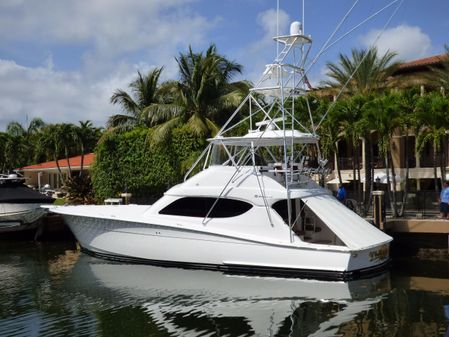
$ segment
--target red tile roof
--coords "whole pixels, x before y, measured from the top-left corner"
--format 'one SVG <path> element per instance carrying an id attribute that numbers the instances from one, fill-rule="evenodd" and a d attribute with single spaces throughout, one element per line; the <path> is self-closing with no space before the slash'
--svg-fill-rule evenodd
<path id="1" fill-rule="evenodd" d="M 28 166 L 23 167 L 17 170 L 23 171 L 21 170 L 31 171 L 45 169 L 52 169 L 57 168 L 56 161 L 47 162 Z M 92 165 L 95 157 L 95 153 L 84 154 L 84 168 L 87 168 Z M 79 156 L 69 158 L 69 162 L 71 167 L 75 167 L 79 168 L 81 165 L 81 155 Z M 58 162 L 60 167 L 68 167 L 68 163 L 66 159 L 59 159 Z"/>
<path id="2" fill-rule="evenodd" d="M 442 62 L 448 60 L 446 54 L 440 54 L 442 55 L 437 55 L 429 57 L 419 59 L 404 63 L 399 66 L 399 69 L 405 69 L 418 67 L 427 66 L 432 66 Z"/>

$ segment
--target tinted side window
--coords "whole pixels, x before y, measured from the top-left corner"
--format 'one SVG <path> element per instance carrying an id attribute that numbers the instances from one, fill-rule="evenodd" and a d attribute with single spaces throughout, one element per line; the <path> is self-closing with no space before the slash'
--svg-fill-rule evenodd
<path id="1" fill-rule="evenodd" d="M 288 223 L 288 207 L 287 200 L 282 200 L 275 202 L 272 206 L 272 208 L 281 216 L 284 221 L 284 222 Z M 296 209 L 294 200 L 291 200 L 291 213 L 294 221 L 296 213 Z"/>
<path id="2" fill-rule="evenodd" d="M 161 210 L 159 214 L 184 216 L 195 217 L 205 217 L 213 205 L 217 198 L 191 197 L 186 197 L 175 201 Z M 234 217 L 243 214 L 253 207 L 251 204 L 242 201 L 230 199 L 219 199 L 218 201 L 209 215 L 209 217 L 214 218 Z"/>

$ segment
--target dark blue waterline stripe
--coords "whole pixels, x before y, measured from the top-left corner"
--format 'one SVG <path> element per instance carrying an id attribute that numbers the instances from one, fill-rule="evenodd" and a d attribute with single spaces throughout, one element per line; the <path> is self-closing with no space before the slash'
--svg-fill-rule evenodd
<path id="1" fill-rule="evenodd" d="M 341 271 L 316 270 L 272 267 L 241 265 L 222 265 L 199 263 L 159 260 L 146 259 L 110 254 L 95 252 L 81 247 L 82 251 L 89 255 L 100 258 L 113 261 L 124 262 L 135 264 L 142 264 L 166 267 L 173 267 L 185 269 L 195 269 L 219 271 L 229 274 L 267 276 L 294 278 L 309 278 L 323 280 L 331 280 L 346 281 L 373 276 L 381 273 L 387 269 L 390 264 L 390 259 L 379 265 L 372 267 L 358 270 L 341 272 Z"/>

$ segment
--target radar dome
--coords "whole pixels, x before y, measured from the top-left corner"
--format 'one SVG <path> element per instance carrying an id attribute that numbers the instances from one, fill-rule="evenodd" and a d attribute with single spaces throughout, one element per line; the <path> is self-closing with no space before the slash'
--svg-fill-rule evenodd
<path id="1" fill-rule="evenodd" d="M 290 35 L 301 35 L 302 33 L 302 26 L 300 22 L 296 21 L 295 21 L 291 23 L 290 30 Z"/>

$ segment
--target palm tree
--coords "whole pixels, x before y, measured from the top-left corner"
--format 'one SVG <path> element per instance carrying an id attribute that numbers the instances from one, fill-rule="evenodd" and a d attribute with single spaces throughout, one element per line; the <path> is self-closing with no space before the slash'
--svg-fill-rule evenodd
<path id="1" fill-rule="evenodd" d="M 71 165 L 69 159 L 73 153 L 73 149 L 77 146 L 77 136 L 76 129 L 75 125 L 63 123 L 58 125 L 57 131 L 55 136 L 58 137 L 59 141 L 62 146 L 64 150 L 64 155 L 67 162 L 68 168 L 68 176 L 71 177 L 72 173 Z"/>
<path id="2" fill-rule="evenodd" d="M 245 82 L 230 82 L 234 76 L 242 71 L 242 65 L 228 60 L 217 52 L 215 45 L 211 45 L 205 53 L 195 53 L 190 46 L 188 52 L 179 56 L 176 60 L 178 64 L 180 75 L 179 81 L 168 82 L 161 86 L 161 90 L 169 98 L 167 103 L 149 108 L 154 112 L 152 116 L 161 116 L 157 122 L 162 123 L 156 128 L 155 137 L 161 139 L 165 139 L 171 129 L 183 123 L 195 134 L 199 136 L 209 136 L 214 134 L 219 130 L 216 122 L 222 120 L 224 113 L 228 112 L 238 106 L 249 90 L 249 85 Z"/>
<path id="3" fill-rule="evenodd" d="M 159 78 L 164 67 L 160 67 L 149 71 L 146 75 L 142 75 L 139 71 L 137 77 L 134 81 L 130 83 L 131 94 L 118 88 L 111 97 L 111 103 L 120 105 L 124 113 L 111 116 L 107 122 L 108 127 L 121 130 L 128 130 L 136 126 L 143 126 L 150 127 L 154 125 L 150 107 L 158 102 L 157 95 Z"/>
<path id="4" fill-rule="evenodd" d="M 352 143 L 353 169 L 353 179 L 357 192 L 359 202 L 362 200 L 361 195 L 361 180 L 359 156 L 359 151 L 361 143 L 360 141 L 365 132 L 365 126 L 359 122 L 362 118 L 364 106 L 366 102 L 366 96 L 361 95 L 357 95 L 345 101 L 341 109 L 340 124 L 340 128 L 344 138 L 348 141 Z M 357 170 L 357 176 L 355 175 Z"/>
<path id="5" fill-rule="evenodd" d="M 62 170 L 61 169 L 58 160 L 65 156 L 68 163 L 69 177 L 71 174 L 71 167 L 68 160 L 70 155 L 74 153 L 73 149 L 76 145 L 76 141 L 74 129 L 74 124 L 49 124 L 44 127 L 41 135 L 39 138 L 39 147 L 45 150 L 47 158 L 52 158 L 56 163 L 60 179 L 63 180 Z"/>
<path id="6" fill-rule="evenodd" d="M 340 53 L 338 63 L 328 62 L 327 65 L 328 70 L 327 74 L 332 80 L 322 82 L 326 85 L 338 89 L 342 89 L 349 94 L 366 94 L 376 92 L 380 89 L 385 87 L 386 80 L 394 71 L 401 62 L 392 62 L 397 53 L 388 51 L 380 57 L 376 47 L 372 47 L 366 50 L 361 50 L 353 49 L 350 57 Z"/>
<path id="7" fill-rule="evenodd" d="M 339 124 L 338 109 L 333 109 L 329 111 L 327 118 L 323 122 L 320 127 L 320 145 L 322 149 L 324 157 L 329 157 L 333 153 L 335 157 L 336 161 L 336 167 L 335 167 L 340 185 L 342 182 L 341 169 L 339 152 L 338 143 L 342 138 L 339 127 L 334 127 Z"/>
<path id="8" fill-rule="evenodd" d="M 30 150 L 27 145 L 26 139 L 21 135 L 12 134 L 7 131 L 2 138 L 2 150 L 3 154 L 4 166 L 3 170 L 9 171 L 26 165 L 29 161 L 30 155 Z"/>
<path id="9" fill-rule="evenodd" d="M 340 53 L 338 63 L 329 62 L 327 65 L 328 70 L 327 75 L 331 78 L 323 83 L 338 92 L 351 96 L 358 94 L 368 96 L 379 91 L 380 89 L 385 88 L 388 77 L 393 73 L 401 62 L 392 62 L 397 53 L 389 51 L 382 55 L 378 55 L 377 48 L 373 47 L 366 50 L 361 50 L 353 49 L 350 57 Z M 371 200 L 367 195 L 372 187 L 372 144 L 371 139 L 372 133 L 370 127 L 371 122 L 363 118 L 356 122 L 355 126 L 360 135 L 364 135 L 365 141 L 365 146 L 366 160 L 364 164 L 365 170 L 365 184 L 369 187 L 365 196 L 365 211 L 369 206 L 366 201 Z"/>
<path id="10" fill-rule="evenodd" d="M 399 216 L 403 216 L 408 195 L 409 175 L 410 166 L 409 159 L 409 135 L 416 135 L 418 130 L 418 122 L 416 117 L 415 110 L 417 98 L 419 94 L 414 88 L 410 90 L 406 90 L 399 92 L 398 97 L 397 104 L 399 115 L 400 123 L 400 130 L 402 134 L 405 134 L 405 146 L 404 150 L 405 154 L 405 164 L 406 168 L 404 180 L 403 197 L 401 205 L 401 208 L 398 213 Z M 415 147 L 416 149 L 416 142 Z"/>
<path id="11" fill-rule="evenodd" d="M 391 152 L 391 141 L 393 134 L 400 124 L 399 114 L 397 106 L 397 94 L 393 93 L 387 93 L 375 98 L 367 103 L 364 109 L 364 118 L 368 121 L 368 125 L 373 129 L 377 131 L 379 135 L 379 149 L 384 158 L 386 170 L 387 182 L 387 190 L 390 196 L 390 201 L 394 218 L 398 215 L 397 211 L 396 194 L 396 180 L 393 162 Z M 393 191 L 391 191 L 390 176 L 390 169 L 391 167 L 391 172 Z"/>
<path id="12" fill-rule="evenodd" d="M 94 197 L 92 183 L 92 181 L 89 174 L 84 174 L 84 161 L 85 153 L 92 150 L 100 137 L 99 130 L 93 126 L 91 121 L 87 120 L 88 121 L 80 121 L 78 126 L 74 125 L 72 126 L 73 138 L 76 144 L 75 148 L 77 153 L 81 153 L 81 157 L 80 170 L 78 175 L 74 176 L 69 175 L 64 183 L 68 193 L 68 199 L 70 203 L 80 204 L 88 204 L 94 202 Z M 69 167 L 70 169 L 70 162 Z"/>
<path id="13" fill-rule="evenodd" d="M 47 159 L 52 158 L 56 163 L 59 175 L 61 178 L 62 172 L 58 160 L 60 156 L 61 150 L 61 145 L 58 137 L 56 136 L 58 127 L 56 124 L 49 124 L 44 127 L 41 135 L 39 138 L 39 142 L 38 146 L 45 151 L 45 156 Z"/>
<path id="14" fill-rule="evenodd" d="M 449 100 L 439 93 L 434 92 L 424 96 L 420 97 L 417 103 L 417 119 L 421 126 L 418 133 L 417 146 L 418 153 L 422 152 L 426 144 L 432 144 L 433 149 L 434 184 L 436 193 L 438 193 L 437 162 L 439 158 L 440 164 L 441 178 L 445 179 L 445 170 L 447 159 L 441 150 L 443 143 L 446 139 L 446 131 L 449 127 L 449 119 L 448 115 L 449 107 Z"/>
<path id="15" fill-rule="evenodd" d="M 38 118 L 33 118 L 30 122 L 26 127 L 17 122 L 11 122 L 7 125 L 6 132 L 8 134 L 13 138 L 13 143 L 17 144 L 16 145 L 15 156 L 14 162 L 19 166 L 30 164 L 37 160 L 37 150 L 35 146 L 37 139 L 38 135 L 41 131 L 45 124 L 42 119 Z"/>
<path id="16" fill-rule="evenodd" d="M 28 125 L 26 129 L 19 123 L 17 122 L 12 122 L 7 125 L 7 130 L 6 128 L 7 133 L 8 133 L 15 136 L 20 136 L 29 137 L 37 133 L 45 126 L 45 122 L 40 118 L 33 118 Z"/>
<path id="17" fill-rule="evenodd" d="M 98 135 L 98 129 L 94 127 L 91 121 L 87 120 L 85 121 L 79 121 L 79 126 L 74 127 L 74 135 L 80 150 L 81 156 L 81 160 L 79 176 L 83 175 L 84 160 L 84 156 L 87 151 L 92 150 L 99 138 Z"/>

